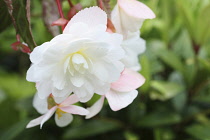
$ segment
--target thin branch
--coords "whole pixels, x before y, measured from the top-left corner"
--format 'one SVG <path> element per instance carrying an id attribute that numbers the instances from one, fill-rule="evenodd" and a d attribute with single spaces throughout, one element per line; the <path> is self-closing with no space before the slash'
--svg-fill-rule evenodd
<path id="1" fill-rule="evenodd" d="M 68 2 L 71 8 L 74 6 L 72 2 L 70 1 L 72 0 L 68 0 Z"/>
<path id="2" fill-rule="evenodd" d="M 56 0 L 57 5 L 59 13 L 61 18 L 65 18 L 64 17 L 62 9 L 60 0 Z"/>

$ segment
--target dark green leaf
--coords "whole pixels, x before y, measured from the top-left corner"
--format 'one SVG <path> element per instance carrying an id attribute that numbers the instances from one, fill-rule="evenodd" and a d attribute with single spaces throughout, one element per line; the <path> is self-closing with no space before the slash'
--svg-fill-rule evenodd
<path id="1" fill-rule="evenodd" d="M 182 92 L 184 89 L 184 87 L 180 84 L 173 82 L 157 81 L 152 81 L 151 83 L 151 87 L 155 90 L 150 93 L 150 97 L 153 99 L 166 100 L 171 98 Z"/>
<path id="2" fill-rule="evenodd" d="M 196 34 L 198 39 L 197 39 L 199 44 L 201 45 L 205 43 L 209 40 L 210 36 L 210 27 L 209 29 L 210 21 L 210 17 L 209 19 L 210 11 L 210 3 L 209 5 L 205 5 L 207 6 L 203 8 L 199 15 L 197 20 L 197 24 L 195 24 L 199 27 L 195 28 L 198 30 L 196 30 Z"/>
<path id="3" fill-rule="evenodd" d="M 9 14 L 8 11 L 7 7 L 4 1 L 2 0 L 0 2 L 0 14 L 1 12 L 0 17 L 1 24 L 0 28 L 0 32 L 4 31 L 12 22 Z"/>
<path id="4" fill-rule="evenodd" d="M 195 124 L 190 126 L 186 129 L 186 131 L 187 133 L 195 138 L 199 139 L 200 140 L 210 140 L 210 132 L 209 134 L 210 130 L 210 125 L 208 124 Z"/>
<path id="5" fill-rule="evenodd" d="M 143 55 L 143 57 L 142 55 L 140 60 L 141 66 L 142 68 L 140 73 L 144 76 L 146 80 L 142 87 L 140 88 L 143 92 L 143 93 L 147 91 L 148 91 L 148 90 L 150 86 L 151 74 L 150 68 L 150 64 L 148 59 L 147 56 Z"/>
<path id="6" fill-rule="evenodd" d="M 182 62 L 178 56 L 179 55 L 177 55 L 171 51 L 164 49 L 162 50 L 158 53 L 158 54 L 162 61 L 163 61 L 168 65 L 174 69 L 182 73 L 184 72 L 184 67 L 182 66 L 184 66 Z"/>
<path id="7" fill-rule="evenodd" d="M 120 124 L 110 120 L 88 120 L 87 122 L 82 125 L 77 127 L 73 127 L 68 130 L 64 133 L 64 138 L 67 139 L 74 139 L 78 138 L 82 139 L 87 138 L 87 137 L 101 134 L 112 131 L 119 129 L 120 129 L 121 125 Z"/>
<path id="8" fill-rule="evenodd" d="M 12 20 L 14 26 L 18 35 L 19 33 L 25 43 L 27 43 L 31 50 L 35 47 L 36 47 L 36 45 L 33 39 L 31 31 L 30 22 L 30 0 L 4 0 L 7 5 L 8 11 L 9 9 L 10 16 Z"/>
<path id="9" fill-rule="evenodd" d="M 33 37 L 31 32 L 30 21 L 29 17 L 30 15 L 30 0 L 18 0 L 13 1 L 13 3 L 14 10 L 13 11 L 13 15 L 16 21 L 17 29 L 17 33 L 19 33 L 23 39 L 28 45 L 32 50 L 35 46 L 36 48 L 36 43 L 34 42 Z"/>
<path id="10" fill-rule="evenodd" d="M 18 122 L 10 128 L 5 132 L 2 134 L 0 139 L 3 140 L 14 140 L 15 137 L 19 135 L 22 131 L 26 129 L 26 126 L 29 121 L 30 120 L 23 120 L 19 122 Z"/>
<path id="11" fill-rule="evenodd" d="M 166 112 L 156 111 L 158 112 L 151 113 L 147 115 L 146 115 L 139 120 L 137 125 L 141 127 L 155 127 L 163 125 L 169 125 L 177 123 L 181 121 L 181 118 L 179 114 L 177 114 L 174 112 L 164 111 Z"/>
<path id="12" fill-rule="evenodd" d="M 139 120 L 137 124 L 138 126 L 143 127 L 155 127 L 163 125 L 169 125 L 177 123 L 181 121 L 181 119 L 180 115 L 175 113 L 175 112 L 164 111 L 164 112 L 159 111 L 157 112 L 151 113 L 147 115 L 146 115 Z"/>

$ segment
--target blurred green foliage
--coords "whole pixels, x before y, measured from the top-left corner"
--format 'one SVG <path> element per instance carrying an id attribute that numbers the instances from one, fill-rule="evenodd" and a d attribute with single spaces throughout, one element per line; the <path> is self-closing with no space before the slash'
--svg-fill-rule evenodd
<path id="1" fill-rule="evenodd" d="M 32 106 L 32 98 L 35 91 L 34 84 L 30 83 L 25 80 L 25 75 L 26 71 L 30 65 L 28 55 L 20 52 L 13 51 L 10 46 L 15 40 L 15 31 L 8 17 L 8 13 L 4 13 L 6 8 L 1 0 L 0 15 L 1 26 L 0 29 L 0 123 L 0 140 L 7 140 L 18 139 L 25 140 L 32 140 L 83 139 L 87 140 L 91 139 L 136 140 L 210 140 L 210 40 L 210 0 L 142 0 L 142 2 L 149 6 L 155 13 L 157 18 L 152 20 L 146 20 L 141 30 L 141 37 L 147 40 L 147 52 L 140 56 L 140 62 L 142 66 L 141 73 L 146 77 L 146 82 L 139 90 L 139 95 L 131 105 L 120 111 L 114 113 L 106 104 L 100 114 L 90 120 L 86 120 L 82 117 L 75 115 L 73 123 L 64 128 L 57 127 L 52 119 L 45 124 L 41 131 L 38 126 L 30 129 L 25 129 L 26 124 L 32 119 L 38 117 L 39 115 Z M 41 0 L 37 1 L 31 1 L 31 20 L 32 32 L 35 42 L 39 45 L 46 41 L 50 40 L 52 36 L 47 30 L 43 22 L 42 15 Z M 81 2 L 84 7 L 90 6 L 96 4 L 95 0 L 73 0 L 73 3 Z M 63 1 L 63 8 L 67 14 L 69 7 L 67 1 Z M 111 6 L 112 8 L 117 0 L 111 0 Z"/>

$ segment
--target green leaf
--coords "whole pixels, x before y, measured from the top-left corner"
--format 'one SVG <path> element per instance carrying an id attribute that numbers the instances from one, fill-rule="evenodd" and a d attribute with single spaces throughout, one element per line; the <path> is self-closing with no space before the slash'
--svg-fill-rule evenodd
<path id="1" fill-rule="evenodd" d="M 210 125 L 208 124 L 194 124 L 186 128 L 186 132 L 190 135 L 197 139 L 202 140 L 210 140 L 210 132 L 209 134 L 210 130 Z"/>
<path id="2" fill-rule="evenodd" d="M 186 104 L 187 100 L 187 93 L 186 92 L 182 92 L 182 93 L 176 95 L 172 100 L 173 105 L 177 111 L 182 111 L 184 108 Z"/>
<path id="3" fill-rule="evenodd" d="M 195 28 L 196 30 L 196 34 L 198 39 L 197 39 L 199 44 L 202 45 L 208 41 L 210 37 L 210 27 L 209 29 L 210 21 L 210 17 L 209 19 L 210 11 L 210 4 L 209 4 L 205 6 L 200 13 L 197 20 L 197 24 L 195 24 L 199 27 Z"/>
<path id="4" fill-rule="evenodd" d="M 145 117 L 140 118 L 140 119 L 137 124 L 138 126 L 143 127 L 155 127 L 163 125 L 168 125 L 175 124 L 181 121 L 181 119 L 180 115 L 175 113 L 176 112 L 163 111 L 165 112 L 159 111 L 155 112 L 154 112 L 144 116 Z"/>
<path id="5" fill-rule="evenodd" d="M 34 41 L 31 30 L 30 23 L 30 0 L 15 0 L 14 2 L 13 0 L 14 12 L 13 10 L 13 15 L 16 20 L 17 26 L 17 31 L 21 36 L 23 39 L 28 45 L 32 50 L 35 46 L 36 48 L 36 43 Z"/>
<path id="6" fill-rule="evenodd" d="M 130 131 L 127 131 L 124 133 L 126 140 L 139 140 L 139 136 L 136 134 Z"/>
<path id="7" fill-rule="evenodd" d="M 5 132 L 2 134 L 0 139 L 3 140 L 14 140 L 14 138 L 20 134 L 24 129 L 25 131 L 26 126 L 29 121 L 30 120 L 23 120 L 16 123 L 16 124 L 11 127 Z"/>
<path id="8" fill-rule="evenodd" d="M 192 11 L 192 7 L 190 7 L 189 1 L 177 0 L 177 2 L 176 0 L 177 4 L 180 14 L 180 18 L 181 16 L 182 20 L 184 23 L 190 35 L 194 40 L 195 37 L 194 28 L 194 24 L 195 22 L 194 23 L 195 18 L 194 13 Z"/>
<path id="9" fill-rule="evenodd" d="M 155 140 L 174 140 L 175 138 L 174 134 L 170 129 L 156 128 L 154 129 L 152 130 L 154 130 L 154 134 Z"/>
<path id="10" fill-rule="evenodd" d="M 30 0 L 18 0 L 8 1 L 4 0 L 7 5 L 7 7 L 9 11 L 14 26 L 16 30 L 16 33 L 20 35 L 25 43 L 27 43 L 31 50 L 35 47 L 36 47 L 36 43 L 35 43 L 31 32 L 30 21 Z"/>
<path id="11" fill-rule="evenodd" d="M 153 81 L 151 82 L 151 86 L 154 90 L 150 92 L 150 98 L 154 100 L 157 99 L 161 100 L 163 101 L 171 98 L 182 92 L 184 89 L 184 87 L 180 84 L 173 82 L 157 81 Z"/>
<path id="12" fill-rule="evenodd" d="M 7 7 L 4 1 L 2 0 L 0 2 L 0 14 L 1 12 L 0 17 L 1 24 L 0 28 L 0 32 L 4 31 L 9 25 L 11 25 L 12 22 L 9 14 L 8 11 Z"/>
<path id="13" fill-rule="evenodd" d="M 201 66 L 210 73 L 210 59 L 204 59 L 199 57 L 198 59 L 199 61 Z"/>
<path id="14" fill-rule="evenodd" d="M 73 127 L 67 130 L 64 134 L 64 139 L 77 139 L 75 138 L 83 139 L 92 136 L 102 134 L 107 132 L 114 131 L 121 128 L 121 125 L 117 122 L 116 122 L 109 120 L 88 120 L 87 122 L 82 125 L 77 127 Z"/>
<path id="15" fill-rule="evenodd" d="M 34 83 L 27 82 L 25 79 L 26 78 L 23 78 L 15 74 L 0 73 L 0 88 L 6 93 L 10 96 L 13 97 L 17 98 L 21 98 L 30 96 L 36 92 Z"/>
<path id="16" fill-rule="evenodd" d="M 140 63 L 142 68 L 140 72 L 145 78 L 146 80 L 144 84 L 140 88 L 143 92 L 143 93 L 148 91 L 149 87 L 150 87 L 151 73 L 150 68 L 150 64 L 148 59 L 144 54 L 142 57 L 141 55 Z"/>
<path id="17" fill-rule="evenodd" d="M 174 69 L 182 73 L 184 73 L 184 66 L 181 60 L 178 56 L 179 55 L 177 55 L 171 51 L 164 49 L 162 49 L 162 50 L 158 52 L 158 55 L 162 61 Z"/>

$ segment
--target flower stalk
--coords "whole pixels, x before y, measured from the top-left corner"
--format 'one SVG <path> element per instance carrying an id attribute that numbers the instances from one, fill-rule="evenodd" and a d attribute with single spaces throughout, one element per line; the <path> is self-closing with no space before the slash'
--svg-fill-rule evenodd
<path id="1" fill-rule="evenodd" d="M 61 19 L 62 18 L 64 18 L 64 15 L 62 10 L 61 1 L 60 0 L 56 0 L 56 2 Z M 62 28 L 63 31 L 65 27 L 64 25 L 61 26 Z"/>

